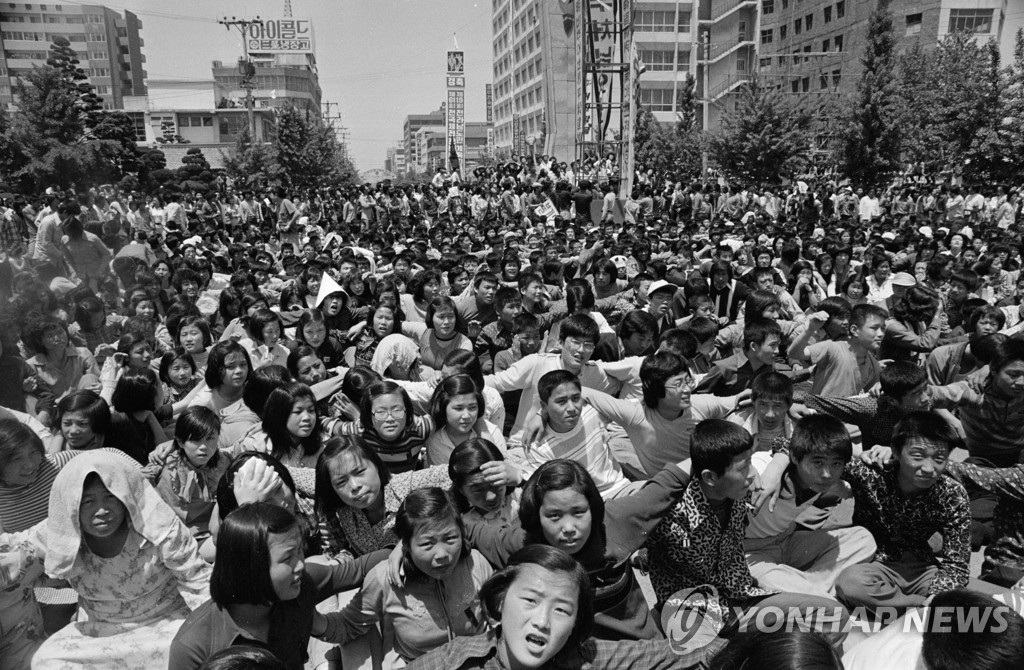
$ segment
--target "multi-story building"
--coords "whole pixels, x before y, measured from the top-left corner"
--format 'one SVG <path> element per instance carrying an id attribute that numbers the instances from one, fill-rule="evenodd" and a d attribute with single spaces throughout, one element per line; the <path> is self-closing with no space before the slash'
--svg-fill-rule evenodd
<path id="1" fill-rule="evenodd" d="M 493 79 L 493 104 L 495 145 L 506 150 L 513 148 L 515 118 L 523 136 L 537 140 L 537 153 L 552 154 L 563 160 L 571 160 L 575 157 L 576 133 L 576 58 L 573 23 L 574 8 L 572 2 L 521 0 L 494 0 L 492 13 Z"/>
<path id="2" fill-rule="evenodd" d="M 322 92 L 318 80 L 317 69 L 307 64 L 281 64 L 254 60 L 255 70 L 253 96 L 255 109 L 268 109 L 276 107 L 292 106 L 312 114 L 321 115 L 321 104 Z M 221 92 L 221 97 L 218 101 L 218 105 L 226 108 L 235 107 L 244 107 L 246 92 L 241 86 L 242 77 L 237 64 L 233 63 L 225 65 L 222 61 L 213 61 L 213 76 Z"/>
<path id="3" fill-rule="evenodd" d="M 853 93 L 862 75 L 861 58 L 866 47 L 869 18 L 877 3 L 852 0 L 825 0 L 813 3 L 799 0 L 761 0 L 761 21 L 758 31 L 758 74 L 764 82 L 798 98 L 800 106 L 808 110 L 815 110 L 835 96 Z M 1016 30 L 1024 25 L 1024 13 L 1019 0 L 892 0 L 890 4 L 898 51 L 918 44 L 925 50 L 932 49 L 950 33 L 968 31 L 980 42 L 994 38 L 999 42 L 1003 63 L 1012 62 Z M 819 150 L 825 150 L 831 137 L 827 124 L 821 123 L 817 129 L 816 143 Z"/>
<path id="4" fill-rule="evenodd" d="M 653 113 L 656 119 L 662 122 L 671 122 L 675 120 L 682 87 L 689 76 L 696 76 L 698 69 L 704 67 L 698 47 L 699 26 L 704 29 L 704 22 L 698 23 L 698 13 L 695 8 L 709 3 L 679 2 L 672 0 L 645 0 L 636 3 L 633 19 L 633 39 L 637 48 L 637 54 L 646 69 L 639 81 L 640 103 Z M 724 64 L 715 67 L 716 71 L 724 68 Z"/>
<path id="5" fill-rule="evenodd" d="M 146 74 L 143 65 L 146 60 L 142 52 L 144 44 L 141 36 L 142 22 L 131 11 L 124 11 L 123 15 L 102 5 L 14 3 L 3 2 L 0 9 L 0 105 L 13 103 L 13 86 L 17 78 L 46 63 L 49 47 L 56 37 L 66 37 L 79 57 L 80 64 L 106 109 L 122 109 L 125 96 L 146 95 Z"/>
<path id="6" fill-rule="evenodd" d="M 444 107 L 427 114 L 412 114 L 406 116 L 403 126 L 403 147 L 405 151 L 405 159 L 408 169 L 421 173 L 426 169 L 428 162 L 420 152 L 421 148 L 425 146 L 421 141 L 425 142 L 425 135 L 421 137 L 419 131 L 427 128 L 430 132 L 439 131 L 442 137 L 441 144 L 443 144 L 445 122 Z"/>
<path id="7" fill-rule="evenodd" d="M 405 174 L 407 169 L 405 158 L 405 149 L 401 146 L 387 148 L 386 154 L 385 165 L 384 169 L 392 174 L 401 176 Z"/>
<path id="8" fill-rule="evenodd" d="M 446 165 L 447 151 L 445 130 L 443 126 L 424 126 L 417 129 L 412 139 L 412 144 L 415 148 L 416 161 L 413 163 L 407 160 L 407 165 L 418 174 L 433 175 L 438 167 Z"/>
<path id="9" fill-rule="evenodd" d="M 693 43 L 696 65 L 694 71 L 703 127 L 714 130 L 719 126 L 722 115 L 730 101 L 730 95 L 749 80 L 755 64 L 757 45 L 755 37 L 759 30 L 759 0 L 712 0 L 699 3 L 697 13 L 697 36 Z"/>

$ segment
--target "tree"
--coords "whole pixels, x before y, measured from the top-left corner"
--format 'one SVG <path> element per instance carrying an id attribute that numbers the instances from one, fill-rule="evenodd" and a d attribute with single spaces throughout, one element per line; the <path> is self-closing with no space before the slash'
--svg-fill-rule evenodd
<path id="1" fill-rule="evenodd" d="M 634 128 L 635 162 L 638 168 L 653 168 L 661 173 L 676 175 L 681 178 L 695 177 L 700 174 L 702 159 L 701 154 L 703 138 L 697 126 L 694 87 L 695 79 L 691 76 L 682 84 L 677 100 L 677 120 L 671 123 L 660 123 L 646 107 L 638 104 Z"/>
<path id="2" fill-rule="evenodd" d="M 896 120 L 899 114 L 898 84 L 894 75 L 895 69 L 894 51 L 896 40 L 888 0 L 880 0 L 869 18 L 867 40 L 862 63 L 864 70 L 851 108 L 847 113 L 840 135 L 841 164 L 846 174 L 860 184 L 874 184 L 885 180 L 890 173 L 898 167 L 900 156 L 900 133 Z"/>
<path id="3" fill-rule="evenodd" d="M 751 82 L 738 89 L 739 96 L 736 108 L 726 112 L 722 119 L 720 131 L 711 135 L 708 142 L 710 156 L 724 172 L 731 176 L 759 183 L 778 183 L 782 176 L 794 174 L 807 164 L 811 141 L 811 115 L 784 100 L 779 92 L 765 87 L 756 77 Z"/>
<path id="4" fill-rule="evenodd" d="M 172 121 L 166 120 L 161 123 L 161 136 L 155 139 L 156 143 L 163 144 L 187 144 L 191 142 L 183 137 L 177 132 L 176 124 Z"/>
<path id="5" fill-rule="evenodd" d="M 211 167 L 199 147 L 189 148 L 182 160 L 182 167 L 178 169 L 178 175 L 180 182 L 180 188 L 184 191 L 190 191 L 201 194 L 207 194 L 211 189 L 216 179 L 212 172 Z"/>
<path id="6" fill-rule="evenodd" d="M 272 162 L 271 149 L 269 145 L 252 141 L 248 127 L 244 127 L 237 137 L 234 148 L 228 152 L 223 154 L 225 167 L 227 174 L 235 183 L 247 188 L 260 188 L 266 185 L 274 179 L 276 175 L 274 162 Z"/>

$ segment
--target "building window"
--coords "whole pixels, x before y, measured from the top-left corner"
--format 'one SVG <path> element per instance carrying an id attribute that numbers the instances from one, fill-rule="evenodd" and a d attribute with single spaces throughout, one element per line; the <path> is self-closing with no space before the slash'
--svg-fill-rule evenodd
<path id="1" fill-rule="evenodd" d="M 813 14 L 808 14 L 805 18 L 805 25 L 807 30 L 809 31 L 813 29 Z"/>
<path id="2" fill-rule="evenodd" d="M 831 42 L 831 40 L 827 38 L 822 42 L 822 52 L 828 52 Z"/>
<path id="3" fill-rule="evenodd" d="M 836 18 L 839 19 L 844 18 L 845 14 L 845 0 L 839 0 L 836 4 Z"/>
<path id="4" fill-rule="evenodd" d="M 799 93 L 800 82 L 799 79 L 794 79 L 796 80 L 791 81 L 791 89 L 792 93 Z"/>
<path id="5" fill-rule="evenodd" d="M 803 93 L 809 92 L 810 88 L 810 77 L 805 77 L 801 80 L 802 88 Z"/>
<path id="6" fill-rule="evenodd" d="M 104 19 L 102 15 L 98 15 L 92 14 L 94 15 L 88 15 L 88 22 L 92 24 L 100 24 L 104 23 Z"/>
<path id="7" fill-rule="evenodd" d="M 796 19 L 794 22 L 794 31 L 795 35 L 800 35 L 802 31 L 802 19 Z"/>
<path id="8" fill-rule="evenodd" d="M 784 24 L 780 25 L 779 30 L 780 40 L 785 40 L 787 36 L 787 24 Z"/>
<path id="9" fill-rule="evenodd" d="M 774 13 L 775 7 L 774 0 L 762 0 L 762 13 L 766 15 Z"/>
<path id="10" fill-rule="evenodd" d="M 840 84 L 841 78 L 841 69 L 835 69 L 832 74 L 833 87 L 838 88 Z"/>
<path id="11" fill-rule="evenodd" d="M 658 112 L 669 112 L 673 111 L 673 89 L 640 89 L 640 95 L 641 103 L 651 111 Z"/>
<path id="12" fill-rule="evenodd" d="M 820 77 L 819 86 L 820 90 L 825 90 L 828 86 L 828 79 L 827 75 L 821 75 Z"/>
<path id="13" fill-rule="evenodd" d="M 690 33 L 690 12 L 679 12 L 679 20 L 677 25 L 675 11 L 649 11 L 645 10 L 636 12 L 633 25 L 635 31 L 646 32 L 673 32 Z"/>
<path id="14" fill-rule="evenodd" d="M 736 73 L 745 73 L 747 69 L 747 60 L 745 54 L 739 53 L 741 54 L 737 54 L 736 65 Z"/>
<path id="15" fill-rule="evenodd" d="M 674 57 L 674 52 L 670 51 L 652 50 L 643 50 L 638 53 L 640 59 L 649 71 L 671 71 L 675 68 Z"/>
<path id="16" fill-rule="evenodd" d="M 80 16 L 68 16 L 64 19 L 67 24 L 80 25 L 85 24 L 85 18 Z"/>
<path id="17" fill-rule="evenodd" d="M 789 0 L 782 0 L 782 10 L 787 10 L 789 5 Z"/>
<path id="18" fill-rule="evenodd" d="M 62 17 L 55 15 L 44 15 L 44 22 L 51 24 L 62 23 Z"/>
<path id="19" fill-rule="evenodd" d="M 25 23 L 25 17 L 18 15 L 12 15 L 0 13 L 0 21 L 4 22 L 19 23 Z"/>
<path id="20" fill-rule="evenodd" d="M 677 53 L 677 71 L 682 72 L 688 72 L 690 68 L 690 50 L 679 49 Z"/>
<path id="21" fill-rule="evenodd" d="M 823 13 L 824 23 L 829 24 L 832 19 L 832 7 L 828 6 L 823 9 Z"/>
<path id="22" fill-rule="evenodd" d="M 102 33 L 91 33 L 87 35 L 87 40 L 91 42 L 95 42 L 106 43 L 107 39 L 106 35 Z"/>
<path id="23" fill-rule="evenodd" d="M 773 29 L 769 29 L 765 30 L 760 30 L 760 44 L 765 45 L 773 43 Z"/>
<path id="24" fill-rule="evenodd" d="M 89 60 L 108 60 L 109 56 L 107 51 L 89 51 Z"/>
<path id="25" fill-rule="evenodd" d="M 984 35 L 992 33 L 993 9 L 951 9 L 948 27 L 948 32 L 968 32 L 974 34 Z"/>
<path id="26" fill-rule="evenodd" d="M 96 93 L 101 95 L 109 93 L 109 87 L 105 85 L 96 85 L 95 88 Z"/>
<path id="27" fill-rule="evenodd" d="M 838 35 L 834 37 L 834 52 L 843 52 L 843 44 L 844 40 L 842 35 Z"/>
<path id="28" fill-rule="evenodd" d="M 910 36 L 918 34 L 921 32 L 922 22 L 922 13 L 917 13 L 915 14 L 910 14 L 906 16 L 906 23 L 905 36 Z"/>

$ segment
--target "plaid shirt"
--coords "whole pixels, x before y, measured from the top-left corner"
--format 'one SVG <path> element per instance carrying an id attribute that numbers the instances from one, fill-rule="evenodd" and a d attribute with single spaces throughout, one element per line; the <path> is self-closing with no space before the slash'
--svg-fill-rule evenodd
<path id="1" fill-rule="evenodd" d="M 890 467 L 880 470 L 858 463 L 850 463 L 842 477 L 853 486 L 855 503 L 853 524 L 865 527 L 872 533 L 877 544 L 875 561 L 882 563 L 903 561 L 908 554 L 917 560 L 938 566 L 938 570 L 929 588 L 928 595 L 967 586 L 969 575 L 971 513 L 967 494 L 962 485 L 946 477 L 941 478 L 926 491 L 913 498 L 908 498 L 900 491 L 895 469 Z M 936 532 L 942 536 L 942 551 L 936 555 L 928 541 Z"/>
<path id="2" fill-rule="evenodd" d="M 19 257 L 25 253 L 24 239 L 19 225 L 19 221 L 14 218 L 18 215 L 12 209 L 5 212 L 0 210 L 0 251 L 12 257 Z"/>
<path id="3" fill-rule="evenodd" d="M 692 666 L 702 658 L 675 653 L 669 640 L 609 641 L 589 638 L 576 650 L 563 650 L 544 667 L 562 670 L 680 670 Z M 457 637 L 443 646 L 413 661 L 407 666 L 407 670 L 507 670 L 498 657 L 497 649 L 498 641 L 496 634 L 491 632 L 469 637 Z M 707 657 L 721 646 L 713 644 L 704 650 Z"/>

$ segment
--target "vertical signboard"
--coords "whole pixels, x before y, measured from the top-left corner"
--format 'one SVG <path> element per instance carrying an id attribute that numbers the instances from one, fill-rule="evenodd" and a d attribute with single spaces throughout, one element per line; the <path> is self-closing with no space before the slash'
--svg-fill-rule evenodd
<path id="1" fill-rule="evenodd" d="M 525 153 L 522 132 L 520 115 L 514 112 L 512 121 L 513 141 L 513 151 L 518 157 Z"/>
<path id="2" fill-rule="evenodd" d="M 574 7 L 574 20 L 576 43 L 575 71 L 576 99 L 579 109 L 576 115 L 576 136 L 577 144 L 585 139 L 586 113 L 586 87 L 584 63 L 586 59 L 585 51 L 587 31 L 585 27 L 586 15 L 584 8 L 584 0 L 575 0 Z"/>
<path id="3" fill-rule="evenodd" d="M 449 170 L 464 169 L 465 165 L 465 78 L 464 51 L 447 51 L 447 75 L 446 79 L 447 91 L 445 137 L 445 157 Z M 452 156 L 453 147 L 458 164 Z"/>
<path id="4" fill-rule="evenodd" d="M 489 124 L 493 123 L 493 89 L 492 84 L 487 84 L 485 88 L 486 102 L 486 122 Z"/>
<path id="5" fill-rule="evenodd" d="M 634 153 L 635 147 L 634 126 L 636 94 L 634 78 L 639 75 L 635 70 L 639 58 L 633 38 L 632 14 L 632 0 L 621 0 L 622 20 L 622 58 L 628 63 L 623 73 L 621 115 L 621 136 L 624 141 L 620 155 L 620 197 L 627 198 L 631 192 L 634 173 Z"/>

